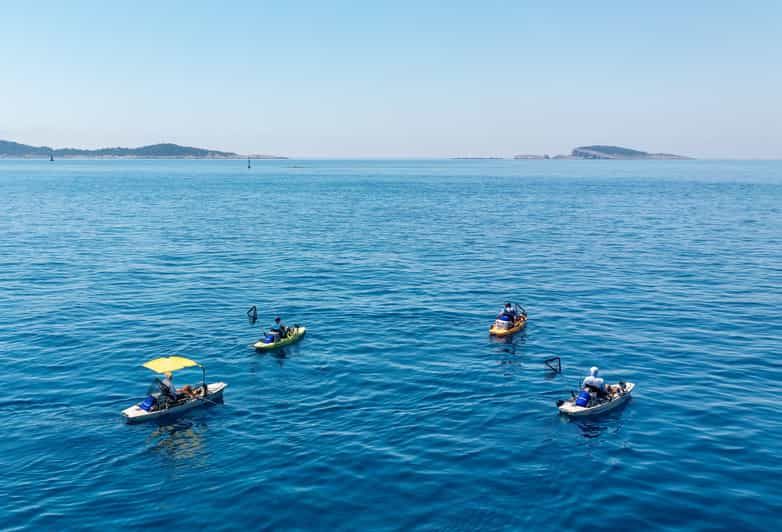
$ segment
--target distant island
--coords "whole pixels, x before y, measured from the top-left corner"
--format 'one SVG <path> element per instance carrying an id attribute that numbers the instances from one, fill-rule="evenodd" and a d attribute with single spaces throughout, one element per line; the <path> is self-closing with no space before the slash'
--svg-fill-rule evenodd
<path id="1" fill-rule="evenodd" d="M 457 160 L 502 160 L 504 157 L 494 156 L 459 156 L 457 157 L 453 157 L 450 159 Z"/>
<path id="2" fill-rule="evenodd" d="M 592 145 L 594 146 L 584 146 L 573 149 L 570 156 L 571 158 L 588 159 L 655 159 L 678 160 L 683 160 L 692 159 L 689 157 L 664 153 L 653 153 L 632 149 L 615 146 Z"/>
<path id="3" fill-rule="evenodd" d="M 532 154 L 518 154 L 513 156 L 513 160 L 533 160 L 550 159 L 550 156 L 547 154 L 542 155 Z"/>
<path id="4" fill-rule="evenodd" d="M 177 159 L 181 158 L 196 159 L 241 159 L 245 158 L 260 159 L 287 159 L 287 157 L 261 154 L 242 155 L 235 153 L 184 146 L 171 143 L 164 143 L 132 148 L 117 147 L 111 148 L 102 148 L 93 150 L 69 148 L 53 148 L 46 146 L 39 147 L 22 144 L 16 142 L 0 140 L 0 158 L 48 158 L 52 156 L 56 158 L 166 158 Z"/>
<path id="5" fill-rule="evenodd" d="M 664 153 L 653 153 L 627 148 L 615 146 L 597 145 L 577 147 L 573 149 L 570 155 L 556 155 L 552 157 L 548 155 L 517 155 L 513 158 L 517 160 L 540 159 L 575 159 L 628 160 L 689 160 L 693 158 L 684 156 Z"/>

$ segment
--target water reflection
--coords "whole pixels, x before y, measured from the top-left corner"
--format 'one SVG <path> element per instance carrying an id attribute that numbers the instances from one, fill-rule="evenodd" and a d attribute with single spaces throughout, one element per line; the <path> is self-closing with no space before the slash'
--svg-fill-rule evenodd
<path id="1" fill-rule="evenodd" d="M 288 353 L 285 348 L 280 348 L 275 350 L 274 350 L 269 353 L 271 357 L 275 358 L 280 366 L 283 366 L 285 359 L 288 357 Z"/>
<path id="2" fill-rule="evenodd" d="M 612 436 L 618 434 L 621 430 L 623 426 L 621 413 L 631 401 L 627 401 L 609 412 L 592 417 L 576 418 L 571 418 L 562 414 L 563 421 L 574 423 L 581 431 L 584 438 L 591 439 L 597 438 L 609 431 Z"/>
<path id="3" fill-rule="evenodd" d="M 202 457 L 204 452 L 205 433 L 208 427 L 206 423 L 187 420 L 181 420 L 165 425 L 161 424 L 154 429 L 147 438 L 147 442 L 154 451 L 176 460 L 189 460 Z"/>
<path id="4" fill-rule="evenodd" d="M 513 356 L 520 355 L 524 344 L 526 343 L 526 334 L 523 330 L 516 334 L 506 337 L 500 337 L 490 336 L 490 342 L 497 345 L 502 352 Z"/>
<path id="5" fill-rule="evenodd" d="M 597 438 L 610 427 L 606 424 L 602 423 L 598 420 L 572 420 L 581 431 L 584 438 L 590 439 Z"/>
<path id="6" fill-rule="evenodd" d="M 260 352 L 257 354 L 263 355 L 267 355 L 267 354 L 277 362 L 279 366 L 283 366 L 286 359 L 291 358 L 289 357 L 298 351 L 298 345 L 293 345 Z"/>
<path id="7" fill-rule="evenodd" d="M 511 336 L 500 337 L 491 335 L 490 334 L 489 339 L 492 344 L 496 344 L 500 346 L 504 346 L 502 350 L 511 354 L 516 354 L 516 350 L 520 348 L 526 341 L 526 328 Z"/>
<path id="8" fill-rule="evenodd" d="M 520 366 L 523 360 L 521 356 L 523 353 L 523 346 L 526 341 L 526 335 L 523 330 L 518 333 L 507 337 L 497 337 L 491 336 L 489 337 L 492 344 L 496 344 L 500 352 L 500 357 L 498 361 L 499 365 L 504 368 L 504 373 L 508 376 L 514 375 L 510 368 Z"/>

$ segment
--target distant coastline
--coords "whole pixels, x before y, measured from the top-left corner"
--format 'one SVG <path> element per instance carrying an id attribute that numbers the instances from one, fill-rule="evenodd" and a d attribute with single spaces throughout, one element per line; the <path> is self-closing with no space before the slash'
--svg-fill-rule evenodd
<path id="1" fill-rule="evenodd" d="M 587 160 L 592 160 L 596 159 L 603 160 L 690 160 L 693 158 L 685 156 L 665 153 L 651 153 L 639 150 L 616 146 L 604 145 L 593 145 L 574 148 L 569 155 L 556 155 L 551 158 L 548 154 L 540 155 L 532 155 L 528 154 L 516 155 L 512 158 L 516 160 L 564 159 Z"/>
<path id="2" fill-rule="evenodd" d="M 451 160 L 501 160 L 505 158 L 496 156 L 459 156 L 457 157 L 452 157 Z"/>
<path id="3" fill-rule="evenodd" d="M 179 145 L 171 143 L 161 143 L 134 148 L 118 147 L 111 147 L 95 149 L 59 148 L 28 145 L 0 139 L 0 159 L 144 159 L 222 159 L 287 160 L 287 156 L 268 154 L 245 154 Z M 590 145 L 573 148 L 570 153 L 557 155 L 524 153 L 512 156 L 512 160 L 692 160 L 692 157 L 666 153 L 656 153 L 610 145 Z M 504 156 L 481 156 L 463 155 L 449 158 L 453 160 L 506 160 Z"/>
<path id="4" fill-rule="evenodd" d="M 34 159 L 45 158 L 92 159 L 243 159 L 288 159 L 284 156 L 261 154 L 241 154 L 179 145 L 171 143 L 163 143 L 144 146 L 136 148 L 115 147 L 111 148 L 101 148 L 93 150 L 70 148 L 53 148 L 46 146 L 32 146 L 10 141 L 0 140 L 0 158 L 25 158 Z"/>
<path id="5" fill-rule="evenodd" d="M 591 160 L 595 159 L 606 160 L 689 160 L 694 159 L 686 156 L 664 153 L 652 153 L 634 149 L 607 145 L 592 145 L 588 146 L 581 146 L 573 149 L 570 154 L 563 154 L 551 156 L 547 154 L 518 154 L 513 156 L 512 160 Z M 505 158 L 498 156 L 457 156 L 450 159 L 457 160 L 500 160 Z"/>

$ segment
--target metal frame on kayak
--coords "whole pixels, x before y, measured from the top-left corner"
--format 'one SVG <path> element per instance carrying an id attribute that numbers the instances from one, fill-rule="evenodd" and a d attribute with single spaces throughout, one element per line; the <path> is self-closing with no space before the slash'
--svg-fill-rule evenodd
<path id="1" fill-rule="evenodd" d="M 290 333 L 284 338 L 272 343 L 265 343 L 261 339 L 252 346 L 257 350 L 268 350 L 282 347 L 294 343 L 303 337 L 306 332 L 306 327 L 300 326 L 295 326 L 289 329 Z"/>
<path id="2" fill-rule="evenodd" d="M 228 386 L 225 382 L 219 382 L 207 384 L 205 367 L 197 362 L 181 356 L 155 358 L 142 365 L 148 369 L 160 374 L 171 372 L 190 367 L 200 367 L 202 371 L 202 382 L 199 388 L 205 389 L 205 393 L 200 397 L 194 397 L 186 396 L 171 404 L 153 411 L 146 410 L 140 407 L 141 403 L 131 406 L 121 412 L 127 423 L 137 423 L 167 416 L 175 415 L 197 407 L 212 404 L 222 399 L 223 390 Z M 155 393 L 151 395 L 158 401 L 161 393 Z"/>
<path id="3" fill-rule="evenodd" d="M 620 391 L 609 399 L 598 402 L 592 406 L 583 407 L 575 405 L 575 397 L 564 401 L 558 401 L 558 408 L 560 413 L 573 417 L 587 416 L 600 414 L 614 409 L 625 403 L 631 398 L 631 394 L 635 386 L 633 382 L 626 382 Z M 618 385 L 622 386 L 622 382 Z"/>

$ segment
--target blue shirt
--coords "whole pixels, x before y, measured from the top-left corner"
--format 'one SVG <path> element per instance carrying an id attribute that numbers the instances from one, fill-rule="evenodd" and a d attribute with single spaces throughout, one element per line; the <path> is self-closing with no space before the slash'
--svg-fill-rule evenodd
<path id="1" fill-rule="evenodd" d="M 514 309 L 509 309 L 503 308 L 499 314 L 498 317 L 507 316 L 513 320 L 515 320 L 517 316 L 517 315 Z"/>

